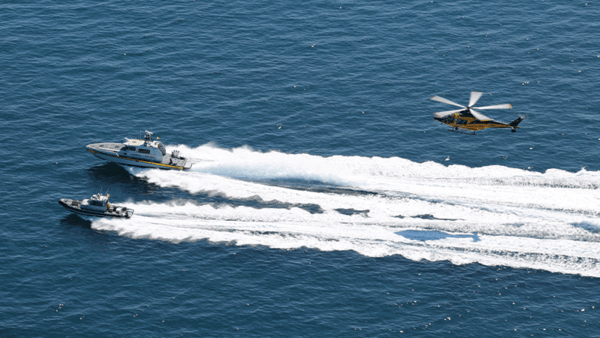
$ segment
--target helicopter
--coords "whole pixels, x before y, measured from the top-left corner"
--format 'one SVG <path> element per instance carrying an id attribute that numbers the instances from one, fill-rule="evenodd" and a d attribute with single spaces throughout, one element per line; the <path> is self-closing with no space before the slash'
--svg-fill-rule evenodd
<path id="1" fill-rule="evenodd" d="M 474 108 L 482 110 L 493 109 L 512 109 L 512 105 L 508 104 L 504 104 L 480 107 L 473 107 L 478 100 L 482 96 L 483 92 L 471 91 L 469 105 L 466 107 L 439 96 L 432 97 L 431 100 L 461 107 L 461 109 L 439 112 L 433 114 L 435 120 L 448 125 L 452 128 L 448 131 L 462 132 L 458 130 L 464 130 L 473 131 L 472 136 L 477 131 L 489 128 L 511 128 L 511 132 L 516 132 L 518 125 L 525 117 L 520 116 L 514 121 L 507 123 L 496 121 L 474 110 Z"/>

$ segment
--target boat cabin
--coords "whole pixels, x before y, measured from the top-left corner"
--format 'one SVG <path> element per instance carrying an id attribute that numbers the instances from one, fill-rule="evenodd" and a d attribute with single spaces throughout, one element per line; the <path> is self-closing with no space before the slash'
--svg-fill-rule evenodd
<path id="1" fill-rule="evenodd" d="M 165 147 L 161 142 L 157 141 L 144 142 L 144 141 L 136 139 L 127 139 L 123 147 L 119 150 L 118 155 L 121 156 L 155 162 L 161 162 L 163 158 L 167 153 Z"/>
<path id="2" fill-rule="evenodd" d="M 123 147 L 119 150 L 118 155 L 121 156 L 155 162 L 162 162 L 163 158 L 167 153 L 166 149 L 160 141 L 152 140 L 152 132 L 146 132 L 145 138 L 144 140 L 136 139 L 127 139 L 127 137 Z"/>
<path id="3" fill-rule="evenodd" d="M 109 195 L 103 195 L 99 193 L 94 195 L 89 199 L 85 199 L 81 201 L 80 208 L 83 209 L 98 211 L 105 211 L 109 209 L 110 205 L 108 201 Z"/>

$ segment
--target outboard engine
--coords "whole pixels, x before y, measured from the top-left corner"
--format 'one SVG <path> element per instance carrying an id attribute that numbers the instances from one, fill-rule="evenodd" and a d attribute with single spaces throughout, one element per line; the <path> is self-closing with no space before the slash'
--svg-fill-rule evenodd
<path id="1" fill-rule="evenodd" d="M 179 158 L 180 152 L 177 150 L 173 150 L 171 156 L 171 157 L 175 158 Z"/>

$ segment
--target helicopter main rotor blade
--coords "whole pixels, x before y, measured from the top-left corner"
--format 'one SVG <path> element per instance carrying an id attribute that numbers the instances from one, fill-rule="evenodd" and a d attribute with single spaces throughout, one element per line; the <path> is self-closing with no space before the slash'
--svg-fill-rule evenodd
<path id="1" fill-rule="evenodd" d="M 439 112 L 432 114 L 434 115 L 441 118 L 455 113 L 458 113 L 464 110 L 465 109 L 457 109 L 459 110 L 455 110 Z"/>
<path id="2" fill-rule="evenodd" d="M 501 105 L 496 105 L 480 107 L 472 107 L 474 108 L 486 110 L 484 109 L 512 109 L 512 105 L 508 104 L 499 104 Z"/>
<path id="3" fill-rule="evenodd" d="M 461 105 L 451 101 L 445 98 L 439 96 L 435 96 L 430 99 L 432 100 L 448 104 L 456 106 L 463 108 L 467 108 Z"/>
<path id="4" fill-rule="evenodd" d="M 481 121 L 485 121 L 492 120 L 492 119 L 482 114 L 477 112 L 471 108 L 469 108 L 470 113 L 477 119 Z"/>
<path id="5" fill-rule="evenodd" d="M 482 96 L 483 92 L 473 91 L 471 91 L 470 99 L 469 103 L 469 107 L 472 107 L 479 99 Z"/>

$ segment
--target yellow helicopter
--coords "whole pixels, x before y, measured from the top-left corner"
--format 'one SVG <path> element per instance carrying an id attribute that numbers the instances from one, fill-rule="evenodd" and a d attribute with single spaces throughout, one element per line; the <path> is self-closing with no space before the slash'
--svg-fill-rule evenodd
<path id="1" fill-rule="evenodd" d="M 465 107 L 442 97 L 435 96 L 430 99 L 432 100 L 460 107 L 462 109 L 434 113 L 434 119 L 451 127 L 450 131 L 468 130 L 473 132 L 485 129 L 490 128 L 511 128 L 511 132 L 516 132 L 518 125 L 525 117 L 520 116 L 514 121 L 507 123 L 496 121 L 474 110 L 474 108 L 482 110 L 493 109 L 512 109 L 511 104 L 504 104 L 480 107 L 473 107 L 482 95 L 482 92 L 472 91 L 470 97 L 469 105 Z"/>

